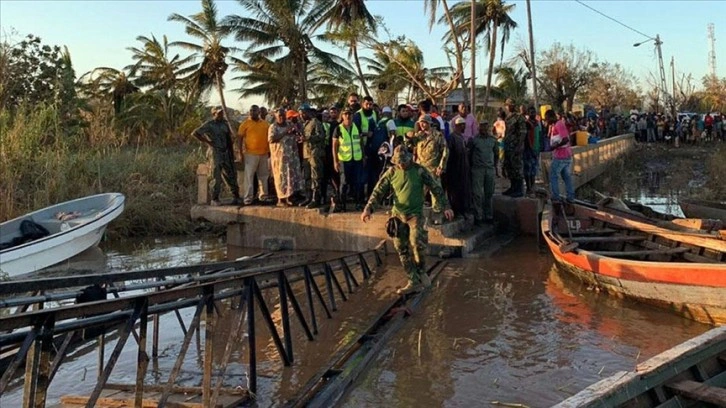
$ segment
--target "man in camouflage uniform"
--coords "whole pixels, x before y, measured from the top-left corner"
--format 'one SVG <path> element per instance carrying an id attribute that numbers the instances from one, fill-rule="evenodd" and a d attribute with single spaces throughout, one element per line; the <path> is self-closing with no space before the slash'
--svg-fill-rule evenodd
<path id="1" fill-rule="evenodd" d="M 524 145 L 524 141 L 527 136 L 527 126 L 524 117 L 519 114 L 516 109 L 514 103 L 511 99 L 507 99 L 505 103 L 507 115 L 505 121 L 506 125 L 505 134 L 503 141 L 504 155 L 503 169 L 510 182 L 510 188 L 506 190 L 503 194 L 515 198 L 524 196 L 523 162 L 522 158 Z"/>
<path id="2" fill-rule="evenodd" d="M 192 136 L 204 143 L 210 146 L 213 154 L 213 175 L 214 183 L 213 187 L 211 205 L 216 206 L 220 205 L 219 198 L 223 181 L 228 185 L 234 197 L 230 205 L 240 205 L 241 203 L 234 162 L 234 150 L 230 127 L 224 117 L 224 113 L 221 106 L 215 106 L 212 110 L 213 119 L 207 122 L 192 132 Z"/>
<path id="3" fill-rule="evenodd" d="M 392 220 L 397 219 L 393 242 L 403 267 L 408 276 L 408 284 L 403 288 L 398 290 L 398 294 L 407 294 L 421 291 L 432 283 L 425 270 L 425 254 L 428 242 L 427 232 L 424 227 L 425 221 L 423 217 L 424 189 L 428 188 L 436 199 L 435 211 L 442 211 L 447 220 L 451 220 L 454 212 L 449 208 L 447 200 L 441 185 L 434 178 L 431 173 L 418 164 L 413 163 L 412 156 L 404 146 L 396 146 L 391 160 L 394 165 L 383 174 L 373 190 L 371 195 L 361 215 L 361 219 L 364 223 L 369 220 L 376 205 L 382 199 L 392 193 L 393 198 Z"/>
<path id="4" fill-rule="evenodd" d="M 446 141 L 441 132 L 432 127 L 433 120 L 430 115 L 423 115 L 418 121 L 419 131 L 415 133 L 413 137 L 409 138 L 406 143 L 409 149 L 414 148 L 416 153 L 416 162 L 430 172 L 438 186 L 441 187 L 441 176 L 446 170 L 449 153 Z M 431 200 L 433 208 L 437 208 L 437 198 L 432 194 Z M 439 222 L 438 217 L 434 217 L 434 223 Z M 435 214 L 438 211 L 434 210 Z"/>
<path id="5" fill-rule="evenodd" d="M 495 185 L 495 177 L 498 158 L 498 143 L 491 133 L 488 122 L 484 121 L 480 123 L 477 136 L 469 140 L 468 145 L 470 153 L 470 167 L 472 186 L 473 207 L 475 215 L 475 223 L 478 225 L 493 223 L 493 216 L 492 201 Z"/>
<path id="6" fill-rule="evenodd" d="M 310 187 L 310 191 L 306 193 L 306 200 L 299 206 L 305 206 L 310 209 L 319 207 L 322 203 L 322 188 L 324 180 L 324 164 L 325 154 L 326 134 L 321 122 L 315 116 L 316 112 L 307 104 L 303 104 L 300 109 L 303 121 L 303 158 L 307 164 L 304 165 L 306 173 L 309 170 Z"/>

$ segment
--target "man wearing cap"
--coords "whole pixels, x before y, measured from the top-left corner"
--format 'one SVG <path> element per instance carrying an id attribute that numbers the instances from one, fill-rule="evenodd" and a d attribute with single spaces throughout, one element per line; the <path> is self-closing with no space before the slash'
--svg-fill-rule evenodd
<path id="1" fill-rule="evenodd" d="M 393 242 L 403 267 L 408 276 L 408 282 L 406 286 L 398 290 L 398 294 L 408 294 L 420 291 L 431 285 L 431 281 L 425 270 L 425 254 L 427 247 L 428 239 L 423 212 L 425 187 L 437 198 L 434 211 L 442 211 L 447 220 L 453 219 L 453 212 L 448 207 L 447 199 L 439 183 L 432 177 L 431 173 L 419 165 L 413 162 L 411 153 L 403 146 L 399 146 L 394 149 L 392 160 L 394 167 L 389 168 L 381 177 L 374 189 L 361 215 L 362 222 L 367 222 L 378 203 L 391 193 L 393 197 L 392 220 L 396 226 L 393 236 Z"/>
<path id="2" fill-rule="evenodd" d="M 220 205 L 219 197 L 221 192 L 222 182 L 224 181 L 230 189 L 234 197 L 230 205 L 240 205 L 241 203 L 234 164 L 234 148 L 229 125 L 225 119 L 223 110 L 221 106 L 217 106 L 211 109 L 213 119 L 207 122 L 192 132 L 192 136 L 211 147 L 213 152 L 213 175 L 214 183 L 212 193 L 211 205 L 216 206 Z"/>
<path id="3" fill-rule="evenodd" d="M 306 200 L 299 205 L 309 208 L 318 208 L 322 203 L 322 187 L 324 172 L 325 145 L 326 139 L 325 131 L 321 123 L 315 116 L 316 112 L 311 108 L 309 104 L 305 103 L 299 108 L 302 113 L 303 125 L 303 158 L 305 162 L 304 167 L 305 172 L 307 173 L 305 179 L 310 179 L 310 191 L 306 191 Z"/>
<path id="4" fill-rule="evenodd" d="M 365 139 L 359 129 L 353 121 L 351 109 L 345 108 L 342 113 L 342 122 L 333 130 L 332 143 L 332 148 L 335 170 L 339 175 L 342 169 L 345 179 L 345 184 L 343 185 L 340 202 L 335 204 L 341 204 L 341 209 L 345 212 L 348 193 L 352 195 L 357 207 L 362 207 L 363 199 L 363 163 L 364 157 L 363 152 Z"/>
<path id="5" fill-rule="evenodd" d="M 505 102 L 506 111 L 505 128 L 505 135 L 503 140 L 504 156 L 503 168 L 506 175 L 510 182 L 510 187 L 503 194 L 515 198 L 524 196 L 523 164 L 522 159 L 524 145 L 524 141 L 527 136 L 527 128 L 525 120 L 518 112 L 512 99 L 508 98 Z"/>
<path id="6" fill-rule="evenodd" d="M 417 163 L 421 165 L 432 174 L 436 182 L 440 184 L 442 174 L 446 171 L 449 154 L 449 150 L 445 140 L 441 132 L 432 128 L 432 118 L 428 115 L 422 115 L 417 123 L 419 130 L 414 136 L 408 139 L 407 143 L 411 146 L 415 146 L 416 158 Z M 437 208 L 436 201 L 436 197 L 432 195 L 432 206 Z M 435 216 L 435 223 L 439 221 Z"/>
<path id="7" fill-rule="evenodd" d="M 496 139 L 490 131 L 489 123 L 483 120 L 478 127 L 479 132 L 477 136 L 469 141 L 473 205 L 476 225 L 491 224 L 493 220 L 492 199 L 494 194 L 496 169 L 498 158 L 498 143 Z"/>
<path id="8" fill-rule="evenodd" d="M 457 216 L 469 213 L 469 206 L 471 199 L 471 191 L 469 160 L 463 133 L 466 127 L 466 119 L 459 117 L 454 122 L 455 124 L 454 129 L 447 141 L 447 147 L 449 154 L 447 167 L 442 179 L 443 185 L 446 192 L 453 211 Z"/>
<path id="9" fill-rule="evenodd" d="M 478 134 L 478 128 L 476 119 L 472 113 L 470 113 L 465 104 L 462 103 L 457 106 L 458 111 L 457 115 L 451 120 L 451 127 L 453 128 L 457 119 L 460 118 L 464 119 L 466 125 L 462 135 L 466 141 L 470 140 Z"/>

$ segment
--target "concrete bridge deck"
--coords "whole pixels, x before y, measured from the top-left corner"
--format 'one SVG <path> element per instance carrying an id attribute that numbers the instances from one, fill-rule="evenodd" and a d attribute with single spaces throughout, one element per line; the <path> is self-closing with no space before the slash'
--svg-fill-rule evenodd
<path id="1" fill-rule="evenodd" d="M 365 224 L 359 221 L 359 212 L 328 214 L 321 211 L 301 208 L 278 208 L 271 206 L 223 206 L 209 207 L 208 179 L 209 171 L 206 163 L 198 167 L 198 203 L 191 208 L 192 219 L 203 219 L 218 224 L 227 225 L 227 244 L 253 248 L 276 249 L 359 251 L 376 246 L 382 239 L 387 239 L 384 226 L 388 217 L 384 209 L 374 214 L 371 222 Z M 500 194 L 509 184 L 505 178 L 497 178 L 494 205 L 496 226 L 475 227 L 471 219 L 458 217 L 453 221 L 440 226 L 429 226 L 430 255 L 438 255 L 443 251 L 448 254 L 476 257 L 479 252 L 485 251 L 497 231 L 506 231 L 534 235 L 538 233 L 538 215 L 543 203 L 538 199 L 524 197 L 516 200 Z M 632 134 L 626 134 L 585 146 L 573 147 L 573 181 L 577 189 L 606 171 L 609 165 L 634 147 L 635 141 Z M 551 158 L 551 153 L 541 153 L 540 180 L 547 182 Z"/>

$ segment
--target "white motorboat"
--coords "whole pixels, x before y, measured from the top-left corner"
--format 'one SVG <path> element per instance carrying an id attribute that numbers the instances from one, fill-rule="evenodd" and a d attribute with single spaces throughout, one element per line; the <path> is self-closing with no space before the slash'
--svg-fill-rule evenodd
<path id="1" fill-rule="evenodd" d="M 72 200 L 51 206 L 2 223 L 0 225 L 0 242 L 4 247 L 11 242 L 17 244 L 0 250 L 0 274 L 11 277 L 40 270 L 64 261 L 99 243 L 108 224 L 123 212 L 125 197 L 119 193 L 105 193 Z M 43 237 L 24 242 L 21 225 L 26 219 L 48 230 L 48 235 Z"/>

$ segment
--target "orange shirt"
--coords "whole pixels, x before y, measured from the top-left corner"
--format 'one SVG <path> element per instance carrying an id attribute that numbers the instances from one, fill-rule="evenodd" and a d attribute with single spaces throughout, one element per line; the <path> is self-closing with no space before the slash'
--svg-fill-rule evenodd
<path id="1" fill-rule="evenodd" d="M 238 135 L 244 144 L 244 151 L 249 154 L 264 155 L 269 153 L 268 132 L 269 123 L 263 119 L 259 119 L 256 121 L 248 117 L 240 126 L 238 130 Z"/>

